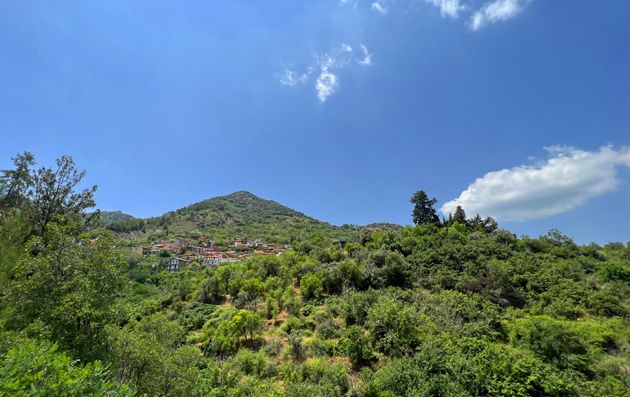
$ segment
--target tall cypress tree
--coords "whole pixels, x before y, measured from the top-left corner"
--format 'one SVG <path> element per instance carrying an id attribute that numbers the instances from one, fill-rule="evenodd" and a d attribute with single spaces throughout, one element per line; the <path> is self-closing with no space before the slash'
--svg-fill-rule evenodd
<path id="1" fill-rule="evenodd" d="M 467 223 L 467 218 L 465 212 L 462 207 L 458 205 L 456 208 L 453 218 L 453 222 L 457 222 L 461 224 L 466 225 Z"/>
<path id="2" fill-rule="evenodd" d="M 416 225 L 428 223 L 433 224 L 440 224 L 439 218 L 433 206 L 433 205 L 437 203 L 437 199 L 433 198 L 430 199 L 425 191 L 417 191 L 411 198 L 411 202 L 414 206 L 412 217 L 413 221 Z"/>

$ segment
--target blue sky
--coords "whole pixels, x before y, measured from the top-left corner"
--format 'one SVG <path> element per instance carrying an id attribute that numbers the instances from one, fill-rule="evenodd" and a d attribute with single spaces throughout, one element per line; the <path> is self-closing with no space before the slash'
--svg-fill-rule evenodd
<path id="1" fill-rule="evenodd" d="M 497 216 L 502 225 L 518 233 L 536 236 L 555 226 L 580 242 L 630 241 L 627 208 L 630 196 L 630 3 L 621 1 L 461 0 L 163 1 L 6 1 L 0 2 L 0 167 L 6 168 L 15 153 L 29 149 L 42 164 L 50 164 L 58 156 L 69 153 L 88 174 L 85 182 L 98 185 L 98 207 L 143 216 L 156 215 L 203 199 L 245 189 L 335 224 L 383 221 L 410 224 L 410 195 L 421 188 L 440 200 L 438 206 L 460 204 L 471 212 Z"/>

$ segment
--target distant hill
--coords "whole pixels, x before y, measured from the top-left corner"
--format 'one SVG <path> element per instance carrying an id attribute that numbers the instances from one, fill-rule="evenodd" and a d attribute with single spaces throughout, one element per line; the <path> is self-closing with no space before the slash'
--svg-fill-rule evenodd
<path id="1" fill-rule="evenodd" d="M 127 233 L 135 231 L 145 231 L 145 220 L 131 216 L 120 211 L 104 211 L 100 213 L 99 222 L 99 226 L 120 233 Z"/>
<path id="2" fill-rule="evenodd" d="M 114 223 L 125 221 L 132 219 L 137 219 L 131 215 L 123 213 L 122 211 L 100 211 L 100 221 L 102 225 L 110 225 Z"/>
<path id="3" fill-rule="evenodd" d="M 131 230 L 139 239 L 153 235 L 176 236 L 185 236 L 192 233 L 200 233 L 215 239 L 224 239 L 239 238 L 250 239 L 261 238 L 270 242 L 287 242 L 317 233 L 334 238 L 351 238 L 358 235 L 360 228 L 352 225 L 337 226 L 320 221 L 271 200 L 266 200 L 244 190 L 227 195 L 211 198 L 165 214 L 161 216 L 143 220 L 142 224 L 137 223 L 137 229 Z M 121 226 L 131 221 L 124 213 L 108 213 L 107 218 L 121 217 L 113 226 Z M 143 233 L 138 232 L 142 229 Z"/>
<path id="4" fill-rule="evenodd" d="M 403 226 L 398 224 L 388 223 L 383 222 L 379 223 L 374 223 L 363 226 L 363 228 L 372 230 L 387 231 L 391 231 L 398 232 L 403 229 Z"/>

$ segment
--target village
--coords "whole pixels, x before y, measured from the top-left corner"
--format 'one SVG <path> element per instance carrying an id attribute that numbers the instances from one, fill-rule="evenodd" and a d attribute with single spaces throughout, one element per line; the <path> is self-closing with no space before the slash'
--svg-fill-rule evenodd
<path id="1" fill-rule="evenodd" d="M 222 263 L 240 261 L 256 255 L 266 256 L 271 255 L 279 255 L 291 247 L 287 245 L 264 243 L 259 239 L 251 241 L 244 239 L 239 239 L 220 244 L 205 237 L 197 237 L 192 243 L 188 240 L 184 239 L 162 240 L 149 245 L 132 247 L 132 252 L 146 256 L 159 256 L 169 258 L 166 268 L 169 272 L 176 272 L 195 260 L 204 267 L 214 267 Z"/>

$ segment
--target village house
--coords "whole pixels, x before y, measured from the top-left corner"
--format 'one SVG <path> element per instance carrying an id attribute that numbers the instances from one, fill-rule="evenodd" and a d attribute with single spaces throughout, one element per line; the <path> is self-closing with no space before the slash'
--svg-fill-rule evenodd
<path id="1" fill-rule="evenodd" d="M 182 258 L 171 258 L 168 263 L 168 271 L 171 272 L 177 272 L 180 268 L 181 267 L 185 266 L 188 262 L 188 261 Z"/>
<path id="2" fill-rule="evenodd" d="M 202 265 L 205 267 L 215 267 L 219 265 L 219 264 L 223 262 L 223 259 L 221 255 L 216 255 L 218 256 L 208 256 L 204 258 Z"/>
<path id="3" fill-rule="evenodd" d="M 189 244 L 187 240 L 180 239 L 175 242 L 167 241 L 163 240 L 153 244 L 148 247 L 144 247 L 144 252 L 153 255 L 157 255 L 164 251 L 171 253 L 177 253 L 187 248 Z"/>
<path id="4" fill-rule="evenodd" d="M 205 247 L 209 247 L 213 248 L 216 246 L 216 242 L 214 241 L 209 240 L 207 237 L 201 236 L 202 237 L 198 237 L 197 240 L 200 244 L 201 245 Z"/>
<path id="5" fill-rule="evenodd" d="M 219 251 L 215 250 L 217 249 L 207 247 L 203 247 L 195 246 L 196 247 L 191 247 L 191 251 L 196 254 L 203 255 L 210 255 Z"/>
<path id="6" fill-rule="evenodd" d="M 260 239 L 256 239 L 256 240 L 248 242 L 247 245 L 250 248 L 256 248 L 262 245 L 262 241 Z"/>

